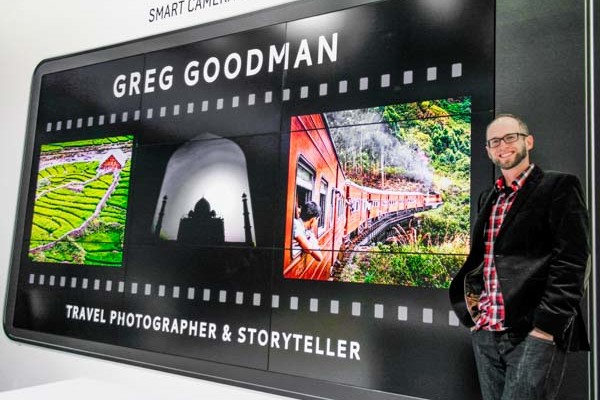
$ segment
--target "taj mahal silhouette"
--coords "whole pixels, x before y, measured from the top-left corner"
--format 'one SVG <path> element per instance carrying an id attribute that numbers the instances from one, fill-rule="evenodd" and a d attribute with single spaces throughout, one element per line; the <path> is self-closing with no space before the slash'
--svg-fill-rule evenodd
<path id="1" fill-rule="evenodd" d="M 193 209 L 188 212 L 187 216 L 180 219 L 176 242 L 184 244 L 203 245 L 221 245 L 226 244 L 225 240 L 224 221 L 222 217 L 217 216 L 216 211 L 212 209 L 208 200 L 203 197 L 195 204 Z M 242 197 L 244 224 L 245 240 L 244 245 L 253 246 L 252 233 L 247 202 L 247 195 L 243 192 Z M 168 199 L 166 195 L 163 198 L 162 204 L 155 229 L 156 238 L 160 240 L 159 233 L 161 232 L 162 224 Z"/>

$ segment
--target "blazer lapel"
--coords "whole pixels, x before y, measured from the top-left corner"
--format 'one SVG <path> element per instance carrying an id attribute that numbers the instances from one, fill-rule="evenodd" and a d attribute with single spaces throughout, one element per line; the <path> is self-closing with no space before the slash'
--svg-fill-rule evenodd
<path id="1" fill-rule="evenodd" d="M 509 226 L 517 213 L 519 208 L 524 204 L 539 184 L 543 175 L 543 171 L 536 165 L 529 176 L 526 180 L 524 185 L 518 192 L 514 201 L 503 222 L 498 233 L 496 240 L 500 237 L 505 230 L 507 226 Z"/>
<path id="2" fill-rule="evenodd" d="M 485 226 L 488 221 L 492 206 L 496 198 L 496 193 L 493 188 L 489 190 L 479 202 L 479 210 L 473 228 L 472 233 L 474 237 L 471 240 L 473 249 L 479 249 L 480 251 L 484 251 L 484 234 Z"/>

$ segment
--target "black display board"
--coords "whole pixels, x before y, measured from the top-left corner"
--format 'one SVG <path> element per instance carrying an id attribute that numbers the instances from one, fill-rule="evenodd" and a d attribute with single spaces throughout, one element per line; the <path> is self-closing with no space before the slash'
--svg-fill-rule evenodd
<path id="1" fill-rule="evenodd" d="M 492 181 L 492 169 L 483 152 L 483 130 L 494 109 L 494 1 L 391 1 L 305 2 L 135 42 L 42 62 L 33 78 L 26 148 L 4 326 L 11 339 L 304 398 L 375 399 L 396 398 L 461 399 L 478 397 L 468 334 L 450 310 L 446 287 L 467 250 L 470 196 Z M 322 260 L 297 246 L 295 224 L 298 209 L 311 200 L 322 206 L 321 220 L 306 230 Z M 449 250 L 439 249 L 455 239 L 463 244 Z"/>

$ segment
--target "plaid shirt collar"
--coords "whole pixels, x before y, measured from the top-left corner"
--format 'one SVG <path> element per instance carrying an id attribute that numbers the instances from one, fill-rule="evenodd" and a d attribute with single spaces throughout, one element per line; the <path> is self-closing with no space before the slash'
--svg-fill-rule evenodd
<path id="1" fill-rule="evenodd" d="M 511 192 L 516 192 L 522 188 L 527 178 L 535 166 L 534 162 L 529 165 L 511 184 L 509 188 L 507 185 L 504 176 L 501 175 L 495 182 L 495 189 L 500 193 L 508 191 Z"/>

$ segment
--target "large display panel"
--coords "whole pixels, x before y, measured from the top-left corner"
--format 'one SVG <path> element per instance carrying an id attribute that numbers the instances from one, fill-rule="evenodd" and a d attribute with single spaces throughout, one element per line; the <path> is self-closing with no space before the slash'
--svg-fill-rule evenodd
<path id="1" fill-rule="evenodd" d="M 493 49 L 494 3 L 490 1 L 344 1 L 302 2 L 241 18 L 41 63 L 34 75 L 26 149 L 4 327 L 13 339 L 304 398 L 372 399 L 401 398 L 450 399 L 478 398 L 474 375 L 469 336 L 450 310 L 446 288 L 467 253 L 473 194 L 492 181 L 492 167 L 485 159 L 483 131 L 493 109 Z M 319 219 L 305 218 L 308 203 L 320 209 Z"/>

